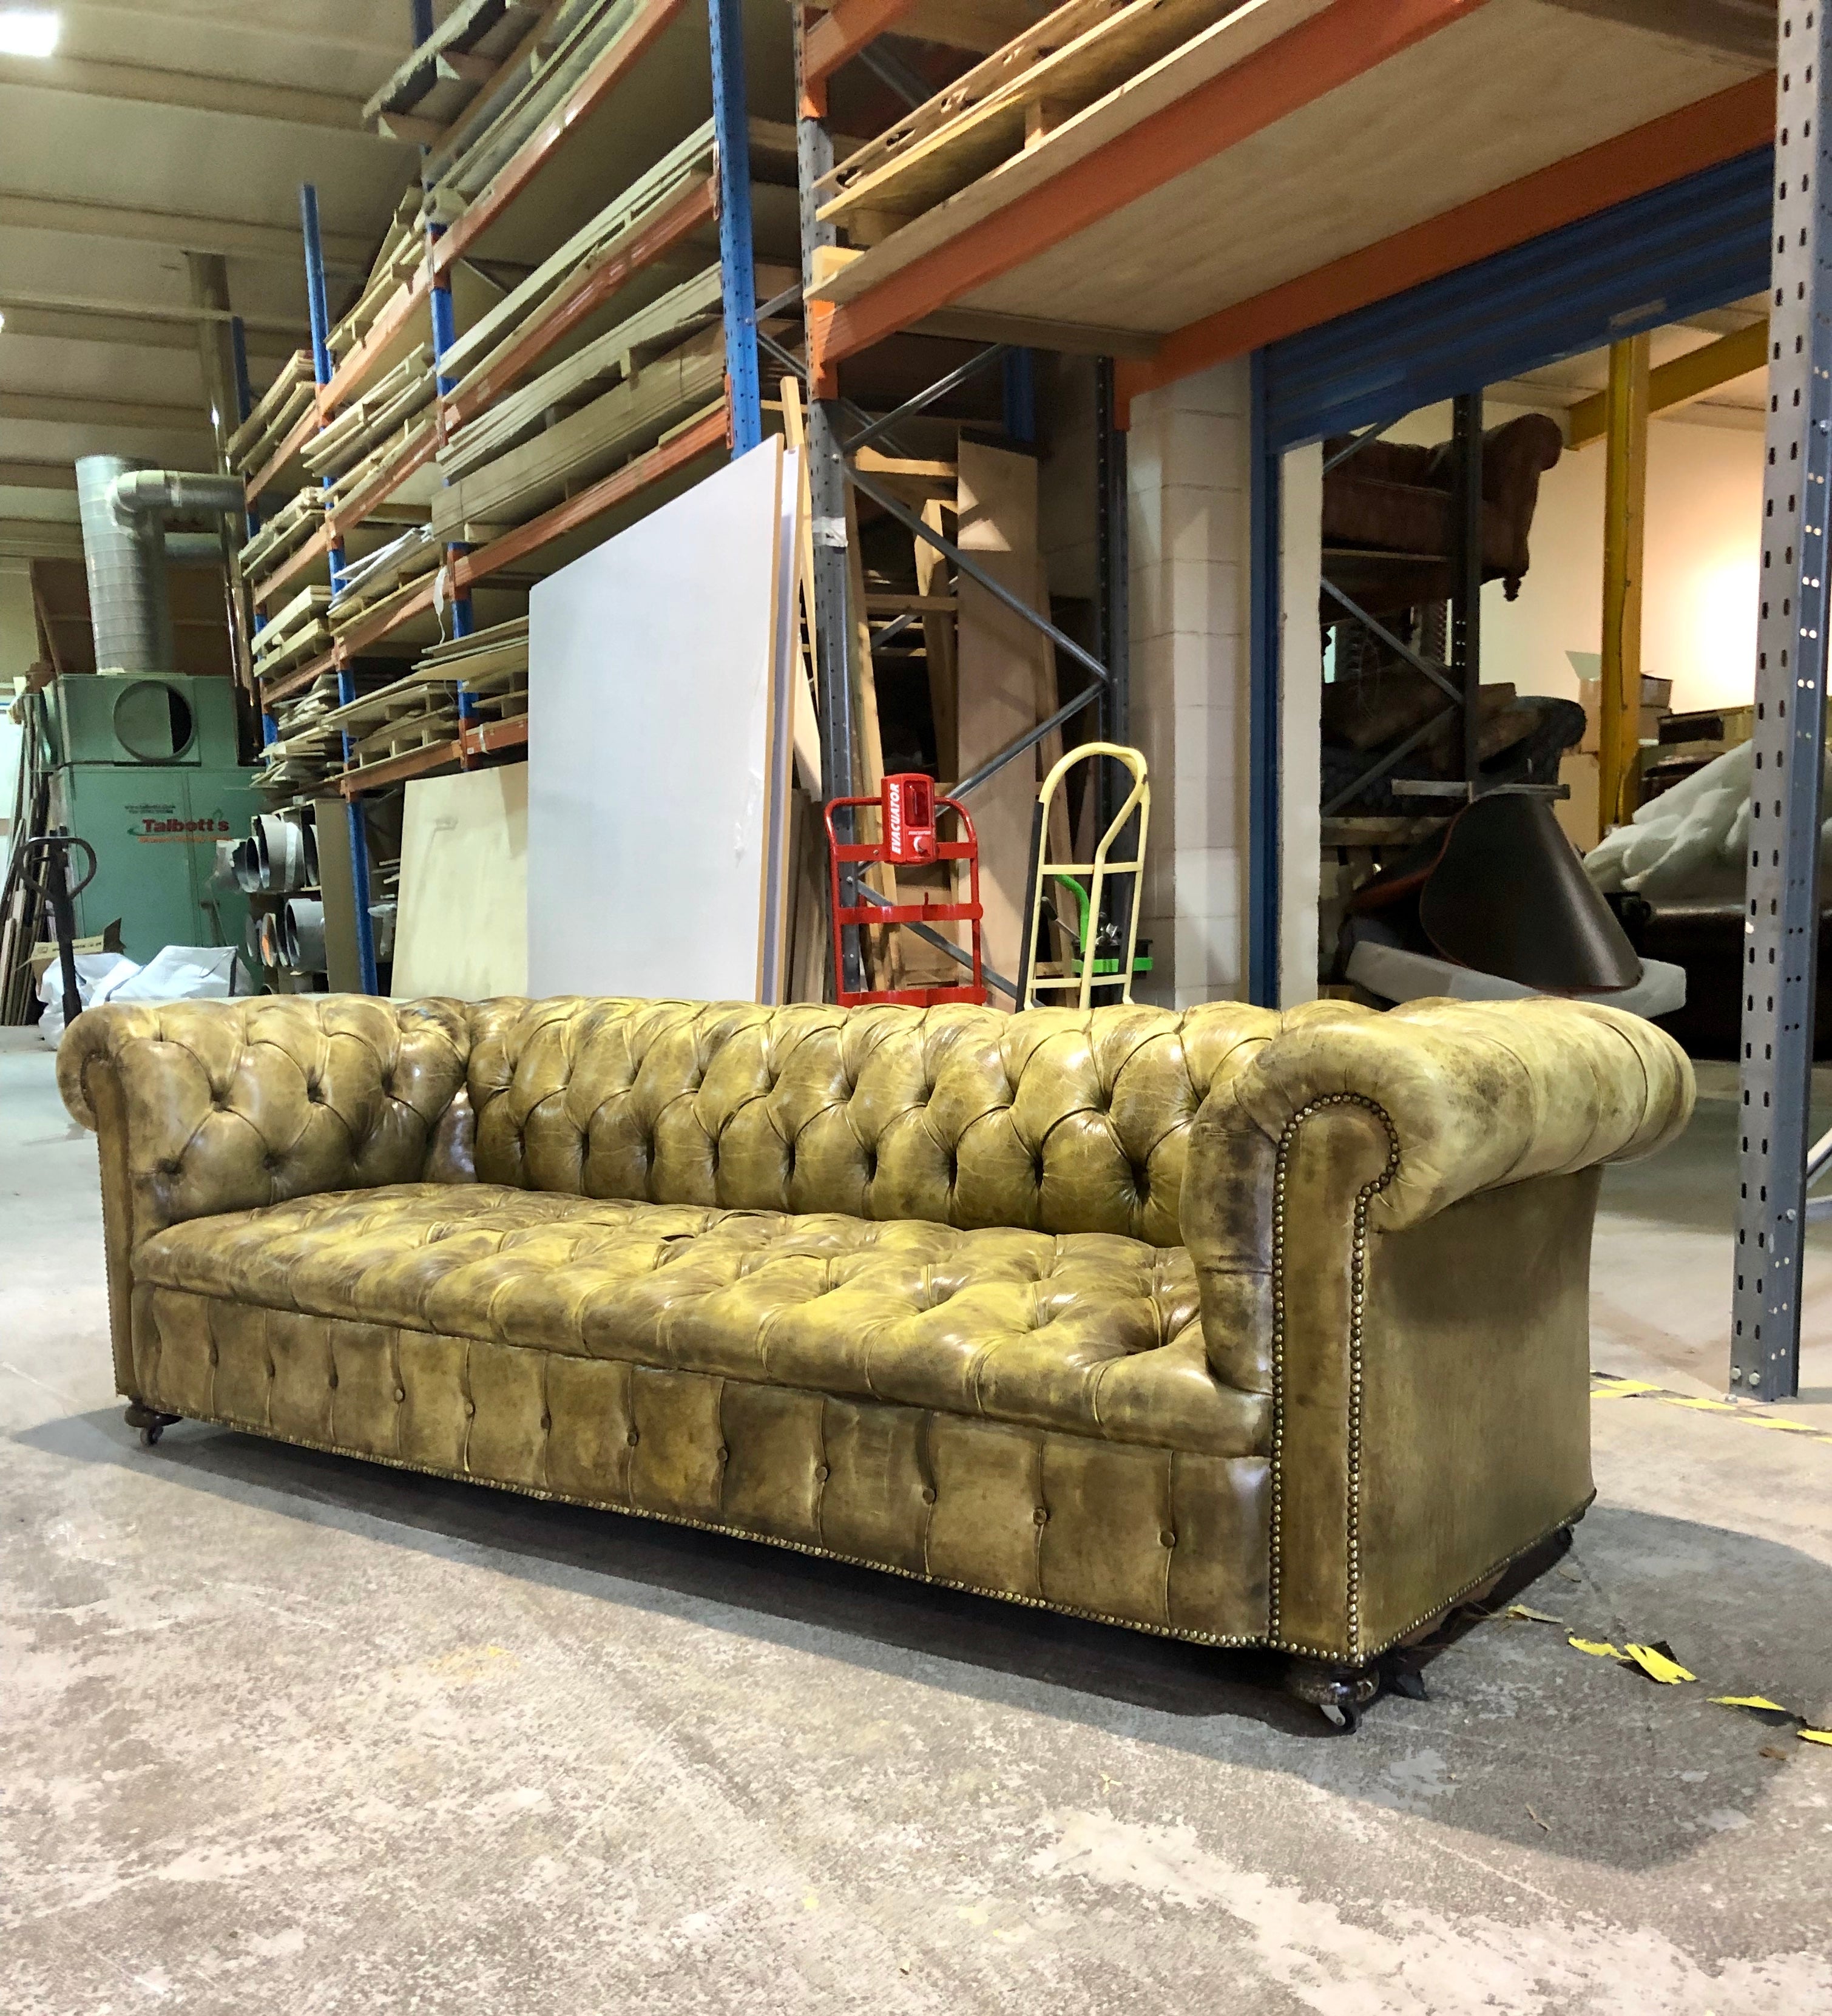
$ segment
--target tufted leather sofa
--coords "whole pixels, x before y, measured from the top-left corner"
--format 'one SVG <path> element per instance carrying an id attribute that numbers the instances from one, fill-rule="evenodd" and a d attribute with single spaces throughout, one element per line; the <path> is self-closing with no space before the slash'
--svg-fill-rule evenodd
<path id="1" fill-rule="evenodd" d="M 413 1003 L 326 996 L 99 1009 L 74 1023 L 58 1056 L 65 1101 L 99 1136 L 116 1377 L 143 1424 L 183 1416 L 420 1470 L 743 1534 L 979 1592 L 1211 1643 L 1269 1645 L 1345 1670 L 1366 1665 L 1580 1514 L 1589 1499 L 1586 1275 L 1600 1164 L 1657 1148 L 1690 1114 L 1690 1068 L 1668 1036 L 1630 1015 L 1557 1001 L 1414 1003 L 1384 1015 L 1328 1002 L 1281 1014 L 1226 1002 L 1186 1011 L 784 1007 L 622 1000 Z"/>

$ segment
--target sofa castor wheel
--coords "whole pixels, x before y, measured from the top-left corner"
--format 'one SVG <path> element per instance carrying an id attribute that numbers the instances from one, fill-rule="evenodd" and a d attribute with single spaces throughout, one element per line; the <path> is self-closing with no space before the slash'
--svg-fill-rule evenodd
<path id="1" fill-rule="evenodd" d="M 1377 1669 L 1342 1666 L 1312 1658 L 1298 1658 L 1289 1661 L 1284 1682 L 1286 1691 L 1297 1699 L 1319 1709 L 1332 1726 L 1342 1733 L 1353 1734 L 1359 1728 L 1362 1711 L 1380 1690 L 1380 1676 Z"/>
<path id="2" fill-rule="evenodd" d="M 140 1445 L 142 1448 L 150 1449 L 157 1445 L 166 1427 L 180 1418 L 177 1416 L 158 1412 L 135 1402 L 127 1407 L 124 1417 L 128 1425 L 138 1430 Z"/>

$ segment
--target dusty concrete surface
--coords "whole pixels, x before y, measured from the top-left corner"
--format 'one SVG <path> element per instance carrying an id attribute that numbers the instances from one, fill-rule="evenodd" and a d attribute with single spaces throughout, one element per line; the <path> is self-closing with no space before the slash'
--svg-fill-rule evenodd
<path id="1" fill-rule="evenodd" d="M 1665 1637 L 1709 1685 L 1659 1689 L 1528 1622 L 1482 1625 L 1430 1668 L 1428 1701 L 1384 1701 L 1353 1740 L 1334 1737 L 1265 1687 L 1262 1666 L 680 1531 L 439 1484 L 185 1424 L 144 1453 L 121 1422 L 108 1370 L 92 1150 L 56 1103 L 45 1053 L 16 1044 L 0 1052 L 0 1895 L 7 2016 L 119 2016 L 127 2011 L 548 2014 L 1033 2011 L 1044 2016 L 1193 2011 L 1809 2016 L 1832 2006 L 1832 1755 L 1708 1703 L 1707 1693 L 1763 1691 L 1832 1719 L 1832 1446 L 1645 1401 L 1598 1404 L 1599 1507 L 1525 1600 L 1589 1635 Z M 1599 1248 L 1598 1359 L 1695 1381 L 1723 1323 L 1724 1233 L 1697 1219 L 1729 1177 L 1710 1114 L 1665 1172 L 1614 1178 Z"/>

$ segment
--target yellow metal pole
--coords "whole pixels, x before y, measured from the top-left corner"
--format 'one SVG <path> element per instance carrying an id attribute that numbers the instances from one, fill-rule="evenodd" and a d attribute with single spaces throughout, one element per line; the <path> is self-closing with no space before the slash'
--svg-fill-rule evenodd
<path id="1" fill-rule="evenodd" d="M 1604 831 L 1633 812 L 1638 761 L 1641 671 L 1641 625 L 1648 418 L 1650 409 L 1650 339 L 1645 333 L 1611 346 L 1607 394 L 1603 602 L 1600 685 L 1600 808 Z"/>

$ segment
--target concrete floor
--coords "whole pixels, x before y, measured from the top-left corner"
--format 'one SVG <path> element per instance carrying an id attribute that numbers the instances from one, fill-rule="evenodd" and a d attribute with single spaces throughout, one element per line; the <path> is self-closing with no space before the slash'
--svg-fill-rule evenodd
<path id="1" fill-rule="evenodd" d="M 1762 1691 L 1832 1722 L 1832 1445 L 1643 1399 L 1597 1404 L 1598 1506 L 1524 1600 L 1590 1636 L 1665 1638 L 1708 1685 L 1664 1688 L 1570 1648 L 1551 1625 L 1482 1624 L 1428 1669 L 1429 1701 L 1384 1700 L 1354 1739 L 1334 1737 L 1266 1686 L 1266 1667 L 644 1522 L 538 1504 L 182 1424 L 144 1453 L 122 1423 L 108 1367 L 92 1144 L 63 1114 L 44 1051 L 6 1031 L 0 1069 L 0 1887 L 7 2016 L 117 2016 L 117 2012 L 1024 2012 L 1461 2016 L 1461 2011 L 1789 2016 L 1832 2009 L 1832 1755 L 1708 1703 L 1708 1693 Z M 1596 1363 L 1688 1391 L 1722 1391 L 1733 1111 L 1719 1074 L 1690 1136 L 1661 1163 L 1613 1175 L 1597 1244 Z M 1832 1359 L 1819 1343 L 1798 1416 L 1832 1419 Z M 1822 1246 L 1809 1280 L 1809 1327 L 1826 1338 L 1832 1276 Z"/>

